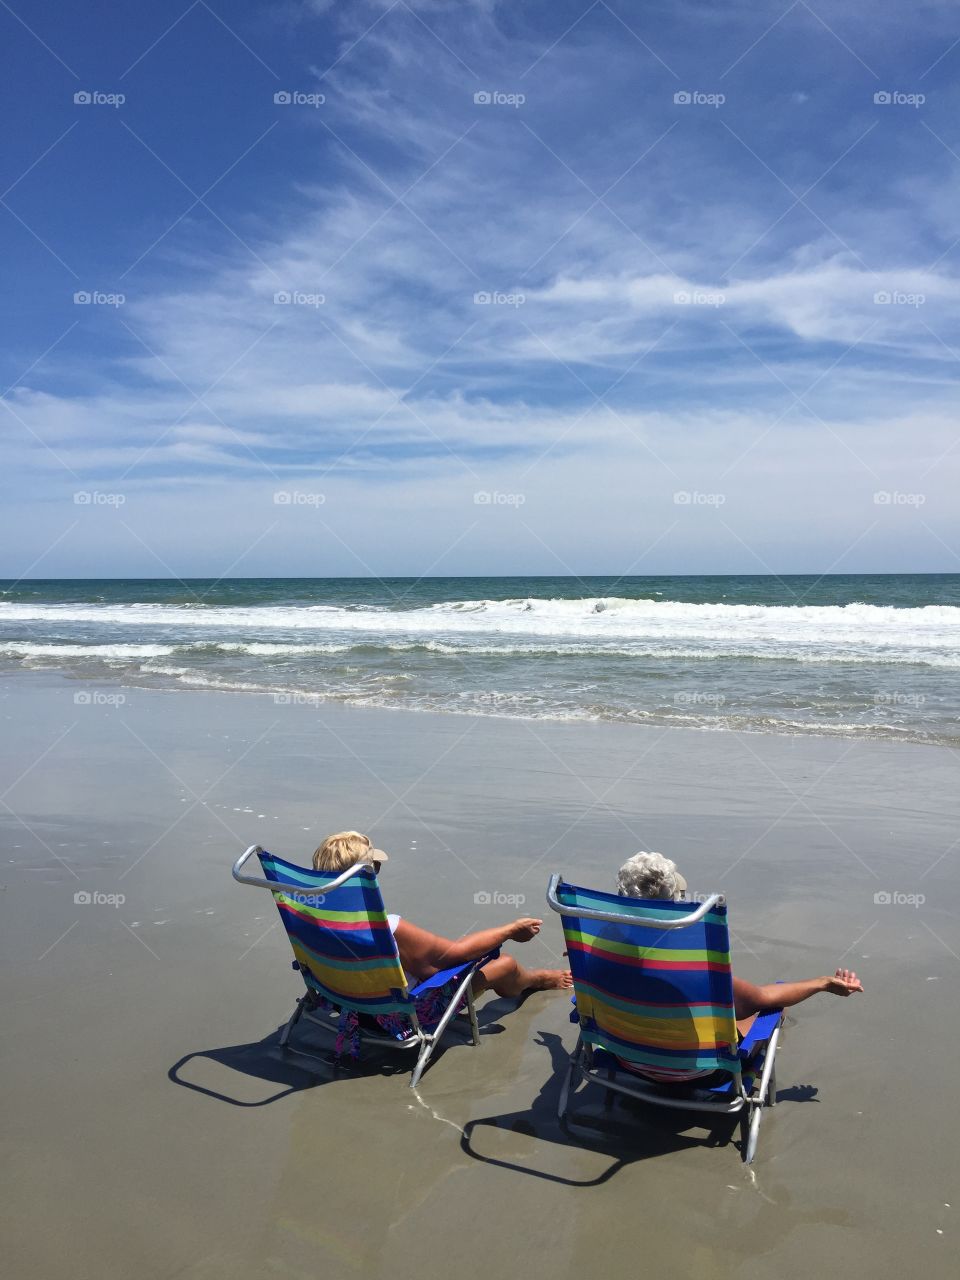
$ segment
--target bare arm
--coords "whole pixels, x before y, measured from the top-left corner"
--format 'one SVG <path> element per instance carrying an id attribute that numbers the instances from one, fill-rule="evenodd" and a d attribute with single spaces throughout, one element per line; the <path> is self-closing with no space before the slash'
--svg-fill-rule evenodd
<path id="1" fill-rule="evenodd" d="M 441 969 L 448 968 L 474 960 L 499 947 L 508 940 L 528 941 L 539 932 L 542 921 L 534 918 L 522 918 L 508 924 L 468 934 L 457 940 L 450 940 L 429 932 L 402 918 L 397 926 L 395 936 L 402 964 L 406 972 L 415 977 L 424 978 Z"/>
<path id="2" fill-rule="evenodd" d="M 767 984 L 759 987 L 734 976 L 733 980 L 735 1015 L 738 1020 L 760 1012 L 796 1005 L 816 994 L 826 992 L 842 996 L 848 996 L 863 990 L 862 984 L 854 972 L 839 968 L 833 976 L 824 976 L 798 982 Z"/>

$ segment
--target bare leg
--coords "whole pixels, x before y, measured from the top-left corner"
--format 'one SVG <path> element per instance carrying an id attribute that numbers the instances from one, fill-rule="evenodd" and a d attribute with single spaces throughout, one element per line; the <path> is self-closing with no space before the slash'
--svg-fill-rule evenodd
<path id="1" fill-rule="evenodd" d="M 569 970 L 547 969 L 525 969 L 511 956 L 501 956 L 484 965 L 473 978 L 473 989 L 476 996 L 491 988 L 500 996 L 514 997 L 531 990 L 566 989 L 572 987 L 572 977 Z"/>

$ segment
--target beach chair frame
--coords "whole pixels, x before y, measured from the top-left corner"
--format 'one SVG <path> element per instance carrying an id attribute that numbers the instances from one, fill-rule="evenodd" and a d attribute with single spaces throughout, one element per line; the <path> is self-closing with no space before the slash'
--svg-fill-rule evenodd
<path id="1" fill-rule="evenodd" d="M 717 1114 L 741 1114 L 741 1149 L 744 1162 L 750 1164 L 755 1157 L 763 1109 L 776 1105 L 776 1057 L 783 1020 L 783 1009 L 759 1016 L 739 1046 L 736 1064 L 729 1066 L 729 1080 L 723 1087 L 698 1089 L 692 1081 L 684 1092 L 675 1084 L 666 1089 L 652 1080 L 648 1085 L 632 1073 L 618 1072 L 612 1054 L 594 1048 L 580 1032 L 565 1075 L 558 1104 L 558 1117 L 563 1121 L 568 1113 L 570 1094 L 584 1080 L 595 1082 L 606 1089 L 661 1107 Z M 562 917 L 575 917 L 657 930 L 661 934 L 695 925 L 715 907 L 725 903 L 724 895 L 713 893 L 688 913 L 669 920 L 645 917 L 640 913 L 569 906 L 560 901 L 559 892 L 565 886 L 561 874 L 551 876 L 546 894 L 548 906 Z M 579 1016 L 573 1012 L 570 1020 L 579 1022 Z M 757 1064 L 748 1062 L 756 1055 Z"/>
<path id="2" fill-rule="evenodd" d="M 473 1046 L 480 1046 L 480 1036 L 472 984 L 473 978 L 479 967 L 498 953 L 494 952 L 477 959 L 441 972 L 413 987 L 408 987 L 404 976 L 403 1002 L 406 1006 L 400 1016 L 407 1020 L 410 1034 L 401 1040 L 385 1031 L 375 1032 L 363 1026 L 358 1027 L 359 1040 L 379 1047 L 418 1055 L 410 1081 L 410 1088 L 416 1087 L 444 1033 L 465 1001 L 469 1018 Z M 343 1008 L 327 998 L 327 1009 L 321 1009 L 321 1001 L 298 962 L 294 963 L 301 973 L 306 989 L 281 1033 L 280 1046 L 308 1056 L 315 1056 L 289 1046 L 290 1034 L 302 1017 L 329 1032 L 333 1019 Z M 266 852 L 258 845 L 252 845 L 233 863 L 232 876 L 240 884 L 269 891 L 277 902 L 278 893 L 298 897 L 309 896 L 309 890 L 305 885 L 269 879 L 244 872 L 243 868 L 250 858 Z M 456 980 L 449 1003 L 436 1027 L 430 1032 L 421 1025 L 416 1008 L 416 996 Z M 374 868 L 366 861 L 360 861 L 323 885 L 322 894 L 326 897 L 363 870 L 375 876 Z"/>

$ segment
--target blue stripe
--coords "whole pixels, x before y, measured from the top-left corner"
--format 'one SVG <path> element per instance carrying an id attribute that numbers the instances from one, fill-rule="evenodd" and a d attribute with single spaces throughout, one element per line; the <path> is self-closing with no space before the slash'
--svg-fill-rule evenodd
<path id="1" fill-rule="evenodd" d="M 705 970 L 645 970 L 641 967 L 619 963 L 569 949 L 568 956 L 575 982 L 584 982 L 610 993 L 614 997 L 654 1006 L 660 1004 L 711 1004 L 733 1007 L 732 976 L 728 973 Z"/>

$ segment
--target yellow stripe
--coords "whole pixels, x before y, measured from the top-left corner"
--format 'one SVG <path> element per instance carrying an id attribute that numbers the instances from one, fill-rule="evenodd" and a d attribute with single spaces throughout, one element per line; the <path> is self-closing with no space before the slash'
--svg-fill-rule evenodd
<path id="1" fill-rule="evenodd" d="M 293 949 L 299 963 L 311 971 L 319 982 L 329 990 L 346 996 L 374 998 L 387 996 L 392 989 L 406 990 L 406 978 L 400 965 L 387 963 L 377 969 L 342 969 L 325 966 L 294 942 Z"/>
<path id="2" fill-rule="evenodd" d="M 653 1047 L 679 1049 L 700 1046 L 713 1047 L 716 1043 L 733 1044 L 737 1042 L 735 1019 L 718 1019 L 711 1015 L 706 1015 L 677 1018 L 639 1018 L 624 1013 L 606 1004 L 599 1004 L 590 998 L 582 999 L 578 992 L 578 1009 L 582 1017 L 592 1017 L 598 1026 L 624 1040 Z"/>

